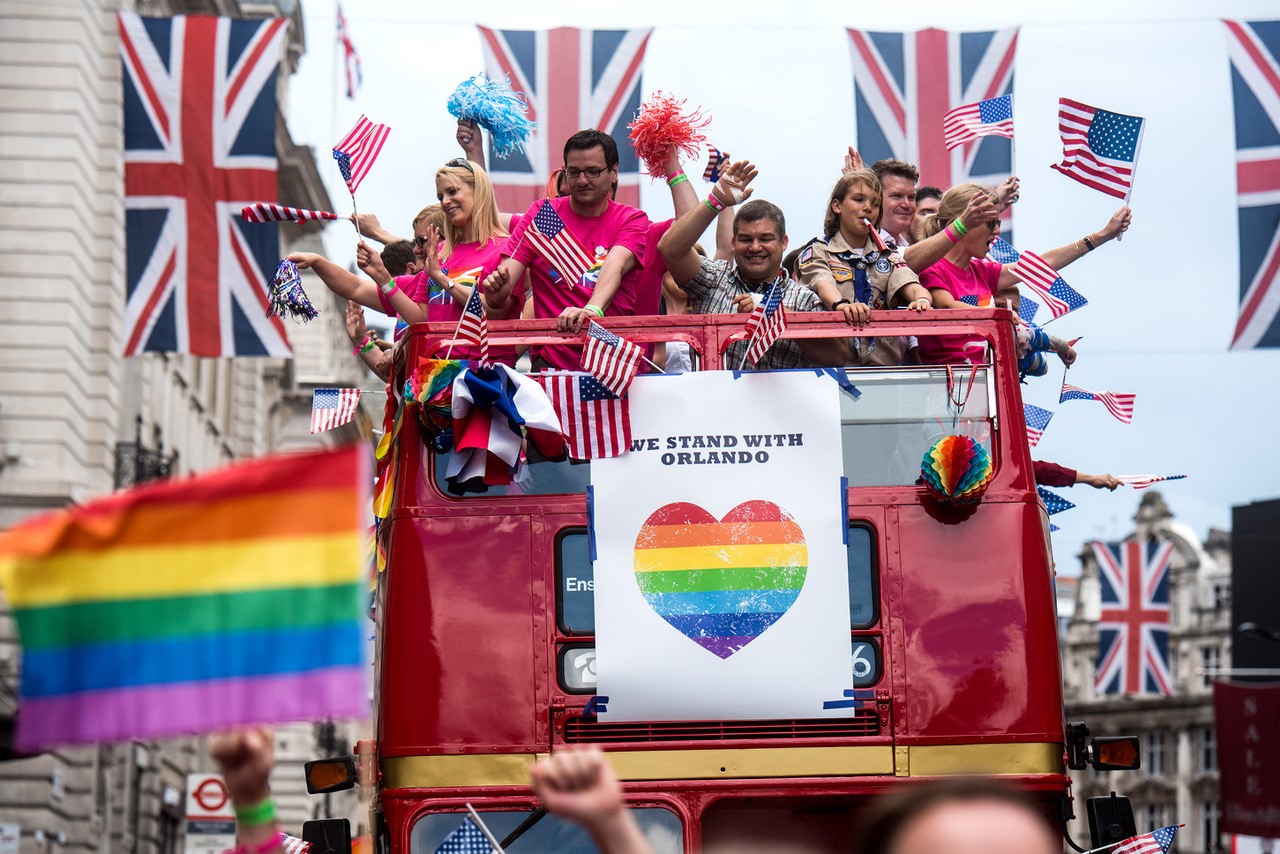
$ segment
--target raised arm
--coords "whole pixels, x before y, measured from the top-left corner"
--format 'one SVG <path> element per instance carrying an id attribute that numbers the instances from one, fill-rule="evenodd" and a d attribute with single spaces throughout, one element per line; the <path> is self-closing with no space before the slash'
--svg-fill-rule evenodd
<path id="1" fill-rule="evenodd" d="M 486 169 L 484 145 L 482 131 L 474 121 L 459 119 L 457 123 L 456 140 L 462 149 L 467 160 L 473 162 Z"/>
<path id="2" fill-rule="evenodd" d="M 1116 238 L 1129 228 L 1133 214 L 1128 206 L 1123 206 L 1114 213 L 1100 231 L 1091 233 L 1076 241 L 1042 253 L 1043 260 L 1057 271 L 1062 269 L 1104 243 Z M 1001 286 L 1005 284 L 1004 276 L 1014 277 L 1007 267 L 1001 281 Z"/>
<path id="3" fill-rule="evenodd" d="M 375 214 L 371 213 L 352 214 L 348 219 L 354 221 L 360 234 L 384 245 L 396 242 L 402 239 L 383 227 Z"/>
<path id="4" fill-rule="evenodd" d="M 652 854 L 653 850 L 643 832 L 625 805 L 622 787 L 604 754 L 597 748 L 558 750 L 533 765 L 531 771 L 533 789 L 547 810 L 558 817 L 578 824 L 587 829 L 599 850 L 605 854 Z"/>
<path id="5" fill-rule="evenodd" d="M 912 270 L 918 274 L 922 272 L 942 258 L 954 245 L 943 230 L 938 233 L 906 248 L 903 254 L 903 259 Z M 997 208 L 990 195 L 984 192 L 975 193 L 961 218 L 967 228 L 974 228 L 997 218 L 998 214 Z"/>
<path id="6" fill-rule="evenodd" d="M 316 253 L 297 252 L 289 255 L 288 259 L 302 269 L 311 269 L 329 289 L 341 297 L 378 310 L 382 310 L 382 305 L 378 298 L 379 287 L 372 280 L 361 277 Z M 356 248 L 359 256 L 359 246 L 363 246 L 367 252 L 376 256 L 366 244 L 362 243 Z"/>
<path id="7" fill-rule="evenodd" d="M 677 219 L 659 242 L 659 251 L 676 284 L 683 285 L 693 279 L 701 267 L 701 258 L 693 247 L 720 210 L 737 205 L 751 196 L 752 190 L 749 185 L 758 172 L 750 162 L 743 160 L 732 163 L 722 171 L 720 181 L 712 188 L 712 195 L 718 204 L 714 205 L 709 201 L 694 206 L 689 212 Z"/>
<path id="8" fill-rule="evenodd" d="M 666 166 L 668 176 L 667 181 L 671 190 L 674 213 L 674 218 L 678 219 L 698 204 L 697 194 L 690 181 L 681 168 L 678 152 L 674 147 L 668 158 Z"/>

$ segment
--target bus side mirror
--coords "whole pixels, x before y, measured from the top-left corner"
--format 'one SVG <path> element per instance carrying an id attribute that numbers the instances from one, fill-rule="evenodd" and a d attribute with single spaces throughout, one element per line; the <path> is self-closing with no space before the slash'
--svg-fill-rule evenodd
<path id="1" fill-rule="evenodd" d="M 313 854 L 352 854 L 352 841 L 349 820 L 345 818 L 335 819 L 311 820 L 304 823 L 302 840 L 310 844 Z"/>
<path id="2" fill-rule="evenodd" d="M 1140 768 L 1139 738 L 1135 736 L 1124 737 L 1095 737 L 1092 741 L 1092 765 L 1097 770 L 1134 770 Z"/>
<path id="3" fill-rule="evenodd" d="M 311 794 L 325 793 L 345 790 L 354 787 L 357 781 L 355 758 L 351 756 L 317 760 L 306 762 L 304 768 L 307 790 Z"/>

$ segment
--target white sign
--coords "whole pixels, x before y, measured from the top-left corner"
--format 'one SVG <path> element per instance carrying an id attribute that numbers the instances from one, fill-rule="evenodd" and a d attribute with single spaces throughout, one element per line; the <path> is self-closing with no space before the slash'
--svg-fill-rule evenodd
<path id="1" fill-rule="evenodd" d="M 597 695 L 608 698 L 599 717 L 609 720 L 750 719 L 849 716 L 855 711 L 844 693 L 852 688 L 848 594 L 838 384 L 822 372 L 716 372 L 639 376 L 630 388 L 631 452 L 618 457 L 593 461 L 591 469 L 595 568 Z"/>
<path id="2" fill-rule="evenodd" d="M 18 854 L 19 850 L 20 836 L 21 830 L 19 825 L 15 823 L 5 823 L 0 825 L 0 854 Z"/>
<path id="3" fill-rule="evenodd" d="M 222 852 L 235 846 L 235 814 L 227 790 L 220 775 L 208 773 L 191 773 L 187 777 L 185 854 L 208 854 L 212 852 Z"/>

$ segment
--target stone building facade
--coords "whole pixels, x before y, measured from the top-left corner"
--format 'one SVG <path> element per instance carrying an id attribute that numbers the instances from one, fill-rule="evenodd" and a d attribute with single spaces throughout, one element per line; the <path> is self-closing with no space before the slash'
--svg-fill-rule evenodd
<path id="1" fill-rule="evenodd" d="M 1174 550 L 1169 571 L 1170 605 L 1169 655 L 1175 693 L 1171 696 L 1097 696 L 1094 692 L 1094 672 L 1097 658 L 1100 598 L 1097 561 L 1089 548 L 1079 556 L 1082 566 L 1073 612 L 1065 624 L 1062 640 L 1063 670 L 1067 720 L 1087 722 L 1093 735 L 1135 735 L 1141 738 L 1142 757 L 1140 770 L 1099 772 L 1092 769 L 1072 772 L 1077 820 L 1071 824 L 1072 837 L 1087 848 L 1086 798 L 1116 792 L 1131 798 L 1140 833 L 1168 824 L 1185 823 L 1172 850 L 1180 852 L 1225 852 L 1226 839 L 1219 831 L 1220 810 L 1217 754 L 1210 671 L 1230 666 L 1230 587 L 1231 553 L 1229 533 L 1212 529 L 1203 541 L 1185 525 L 1177 522 L 1161 494 L 1150 490 L 1143 495 L 1129 539 L 1173 541 Z"/>
<path id="2" fill-rule="evenodd" d="M 313 279 L 307 289 L 323 314 L 310 324 L 289 326 L 294 359 L 206 359 L 155 353 L 123 359 L 125 256 L 120 49 L 114 0 L 69 0 L 59 3 L 0 0 L 0 311 L 8 333 L 0 344 L 0 528 L 42 511 L 83 501 L 156 476 L 185 475 L 282 449 L 368 438 L 381 419 L 381 400 L 365 403 L 355 423 L 318 437 L 308 435 L 312 388 L 356 385 L 380 389 L 352 357 L 342 324 L 342 303 Z M 209 765 L 202 742 L 194 739 L 73 749 L 0 762 L 0 823 L 20 826 L 20 851 L 181 852 L 187 773 Z M 278 85 L 276 133 L 280 203 L 315 209 L 331 209 L 312 150 L 294 143 L 287 128 L 288 80 L 306 46 L 298 0 L 125 0 L 123 7 L 145 15 L 200 14 L 291 19 Z M 343 753 L 359 733 L 345 726 L 336 738 L 324 727 L 305 724 L 279 731 L 278 797 L 285 825 L 295 832 L 321 805 L 303 791 L 299 763 L 316 756 L 318 740 Z M 12 621 L 0 607 L 0 744 L 10 744 L 21 660 Z M 281 251 L 323 251 L 320 225 L 281 227 Z M 333 808 L 361 821 L 361 809 L 352 799 Z"/>

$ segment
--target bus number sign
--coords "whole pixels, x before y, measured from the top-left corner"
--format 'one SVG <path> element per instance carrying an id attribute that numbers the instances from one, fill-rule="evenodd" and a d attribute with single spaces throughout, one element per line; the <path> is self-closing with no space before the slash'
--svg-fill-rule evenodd
<path id="1" fill-rule="evenodd" d="M 881 670 L 880 650 L 876 640 L 855 640 L 852 644 L 852 674 L 854 687 L 867 687 L 875 684 L 880 680 Z"/>

